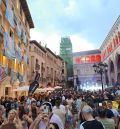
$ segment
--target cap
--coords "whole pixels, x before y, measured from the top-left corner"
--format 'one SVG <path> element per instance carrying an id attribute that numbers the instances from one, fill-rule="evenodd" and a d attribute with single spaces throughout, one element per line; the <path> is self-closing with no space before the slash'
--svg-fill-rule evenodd
<path id="1" fill-rule="evenodd" d="M 84 112 L 88 113 L 93 112 L 93 110 L 90 106 L 86 105 L 85 105 L 82 110 L 82 112 Z"/>

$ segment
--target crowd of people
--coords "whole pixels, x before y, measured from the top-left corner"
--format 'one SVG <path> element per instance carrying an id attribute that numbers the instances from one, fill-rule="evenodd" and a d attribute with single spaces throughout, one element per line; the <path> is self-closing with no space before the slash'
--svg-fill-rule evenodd
<path id="1" fill-rule="evenodd" d="M 49 95 L 41 94 L 31 94 L 28 96 L 21 96 L 18 98 L 12 98 L 7 96 L 3 97 L 1 97 L 0 102 L 0 129 L 120 129 L 120 99 L 119 88 L 116 88 L 116 89 L 100 91 L 93 91 L 95 92 L 87 91 L 78 91 L 70 90 L 52 91 L 54 92 L 47 94 Z"/>

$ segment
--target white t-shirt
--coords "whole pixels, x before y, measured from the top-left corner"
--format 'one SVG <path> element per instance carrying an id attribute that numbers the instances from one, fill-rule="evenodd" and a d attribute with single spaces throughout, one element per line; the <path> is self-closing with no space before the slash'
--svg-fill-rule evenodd
<path id="1" fill-rule="evenodd" d="M 65 106 L 64 105 L 60 105 L 60 108 L 62 112 L 66 113 Z M 56 106 L 54 106 L 53 109 L 53 114 L 56 109 Z"/>
<path id="2" fill-rule="evenodd" d="M 53 114 L 49 122 L 52 123 L 56 123 L 59 127 L 59 129 L 64 129 L 64 126 L 62 120 L 59 118 L 60 117 L 55 114 Z M 39 125 L 39 129 L 46 129 L 46 125 L 47 126 L 45 122 L 41 121 Z"/>

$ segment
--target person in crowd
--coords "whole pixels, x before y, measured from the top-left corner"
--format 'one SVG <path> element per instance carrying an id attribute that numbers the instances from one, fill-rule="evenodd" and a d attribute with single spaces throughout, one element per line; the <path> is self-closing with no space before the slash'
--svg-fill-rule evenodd
<path id="1" fill-rule="evenodd" d="M 32 101 L 36 101 L 35 100 L 31 94 L 30 94 L 27 99 L 26 102 L 26 106 L 30 106 Z"/>
<path id="2" fill-rule="evenodd" d="M 78 115 L 79 122 L 80 124 L 84 122 L 85 120 L 82 113 L 82 110 L 85 105 L 87 105 L 87 103 L 83 101 L 82 100 L 81 105 Z"/>
<path id="3" fill-rule="evenodd" d="M 112 111 L 109 109 L 108 110 L 107 103 L 105 102 L 101 102 L 103 103 L 99 106 L 106 110 L 106 114 L 107 118 L 113 118 L 114 120 L 114 115 Z"/>
<path id="4" fill-rule="evenodd" d="M 5 98 L 5 100 L 3 104 L 6 110 L 6 117 L 7 117 L 9 112 L 11 109 L 10 99 L 9 99 L 7 95 Z"/>
<path id="5" fill-rule="evenodd" d="M 93 110 L 90 106 L 86 105 L 85 105 L 82 110 L 82 112 L 83 116 L 86 121 L 84 122 L 80 125 L 80 129 L 104 129 L 104 127 L 102 123 L 94 119 L 92 115 Z"/>
<path id="6" fill-rule="evenodd" d="M 0 105 L 0 128 L 1 126 L 5 120 L 5 116 L 4 115 L 5 109 L 3 105 Z"/>
<path id="7" fill-rule="evenodd" d="M 104 125 L 105 129 L 115 129 L 115 122 L 112 118 L 108 118 L 106 117 L 106 113 L 105 109 L 99 108 L 98 111 L 98 116 L 97 120 L 99 121 Z"/>
<path id="8" fill-rule="evenodd" d="M 66 111 L 65 110 L 65 106 L 61 104 L 61 98 L 57 97 L 56 96 L 55 105 L 53 108 L 53 113 L 57 114 L 61 119 L 63 123 L 64 126 L 65 124 L 65 117 Z"/>
<path id="9" fill-rule="evenodd" d="M 107 102 L 108 109 L 110 109 L 113 113 L 115 117 L 119 116 L 119 114 L 117 110 L 112 107 L 112 102 L 110 101 Z"/>
<path id="10" fill-rule="evenodd" d="M 13 109 L 9 111 L 7 120 L 4 121 L 1 127 L 1 129 L 3 125 L 10 124 L 14 124 L 16 128 L 17 129 L 23 129 L 22 124 L 19 118 L 16 110 Z"/>
<path id="11" fill-rule="evenodd" d="M 35 101 L 31 101 L 31 107 L 30 105 L 29 110 L 31 113 L 32 118 L 34 121 L 37 116 L 38 114 L 37 102 Z"/>
<path id="12" fill-rule="evenodd" d="M 78 116 L 77 103 L 77 97 L 75 95 L 72 105 L 72 109 L 73 121 L 73 126 L 74 128 L 78 125 L 76 125 L 78 121 Z"/>
<path id="13" fill-rule="evenodd" d="M 17 109 L 17 107 L 16 103 L 12 97 L 10 99 L 10 110 L 15 109 Z"/>
<path id="14" fill-rule="evenodd" d="M 33 121 L 31 114 L 29 112 L 29 108 L 28 107 L 24 107 L 24 113 L 21 120 L 23 128 L 24 129 L 29 129 L 29 127 Z"/>
<path id="15" fill-rule="evenodd" d="M 2 105 L 4 105 L 5 98 L 3 97 L 5 96 L 1 96 L 0 103 Z"/>
<path id="16" fill-rule="evenodd" d="M 43 103 L 43 105 L 41 107 L 41 112 L 30 126 L 30 128 L 28 129 L 46 129 L 49 125 L 49 123 L 56 123 L 58 125 L 59 129 L 64 129 L 64 126 L 62 121 L 59 116 L 53 113 L 52 111 L 52 107 L 51 103 L 47 102 L 48 103 Z"/>
<path id="17" fill-rule="evenodd" d="M 72 106 L 73 100 L 71 93 L 68 98 L 66 100 L 69 106 L 70 110 L 72 110 Z"/>
<path id="18" fill-rule="evenodd" d="M 17 98 L 14 99 L 16 110 L 20 109 L 19 108 L 19 103 Z"/>
<path id="19" fill-rule="evenodd" d="M 118 121 L 119 114 L 117 110 L 112 107 L 112 102 L 110 101 L 108 101 L 107 106 L 108 104 L 108 109 L 109 109 L 113 112 L 114 116 L 114 120 L 116 125 L 117 125 Z"/>
<path id="20" fill-rule="evenodd" d="M 59 129 L 59 126 L 55 123 L 50 123 L 48 129 Z"/>
<path id="21" fill-rule="evenodd" d="M 82 99 L 80 95 L 78 95 L 77 98 L 76 104 L 77 108 L 77 112 L 79 112 L 81 104 Z"/>

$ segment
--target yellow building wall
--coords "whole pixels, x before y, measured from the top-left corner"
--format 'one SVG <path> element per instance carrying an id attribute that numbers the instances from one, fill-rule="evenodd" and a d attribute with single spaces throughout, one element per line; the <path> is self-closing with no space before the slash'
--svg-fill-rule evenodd
<path id="1" fill-rule="evenodd" d="M 22 76 L 25 75 L 26 70 L 25 69 L 24 62 L 23 60 L 20 64 L 17 59 L 11 60 L 10 61 L 7 57 L 3 56 L 3 43 L 0 43 L 0 65 L 1 63 L 4 67 L 8 67 L 10 68 L 16 72 L 19 72 Z M 24 54 L 28 54 L 26 52 L 27 48 L 23 45 L 22 41 L 23 40 L 19 38 L 16 32 L 15 28 L 11 28 L 10 24 L 9 23 L 5 17 L 5 9 L 6 11 L 5 7 L 6 8 L 3 2 L 2 1 L 2 5 L 0 7 L 2 11 L 3 19 L 3 24 L 4 32 L 10 32 L 10 30 L 12 30 L 14 39 L 15 47 L 20 43 L 22 45 L 20 45 L 22 52 L 22 56 L 24 56 Z M 0 84 L 0 96 L 4 96 L 5 94 L 5 86 Z M 15 96 L 14 93 L 16 93 L 12 91 L 13 89 L 13 87 L 9 87 L 9 96 Z M 27 25 L 27 27 L 22 29 L 27 30 L 28 37 L 29 37 L 29 33 L 28 35 L 30 28 L 29 29 Z M 18 6 L 17 10 L 19 7 L 20 3 L 19 2 L 17 6 Z M 19 15 L 19 19 L 22 20 L 22 17 L 21 19 Z M 23 21 L 20 22 L 23 24 Z M 18 0 L 17 0 L 18 2 L 20 1 Z M 25 27 L 25 25 L 22 26 Z M 20 11 L 19 9 L 18 11 Z M 4 40 L 4 37 L 3 38 Z"/>

